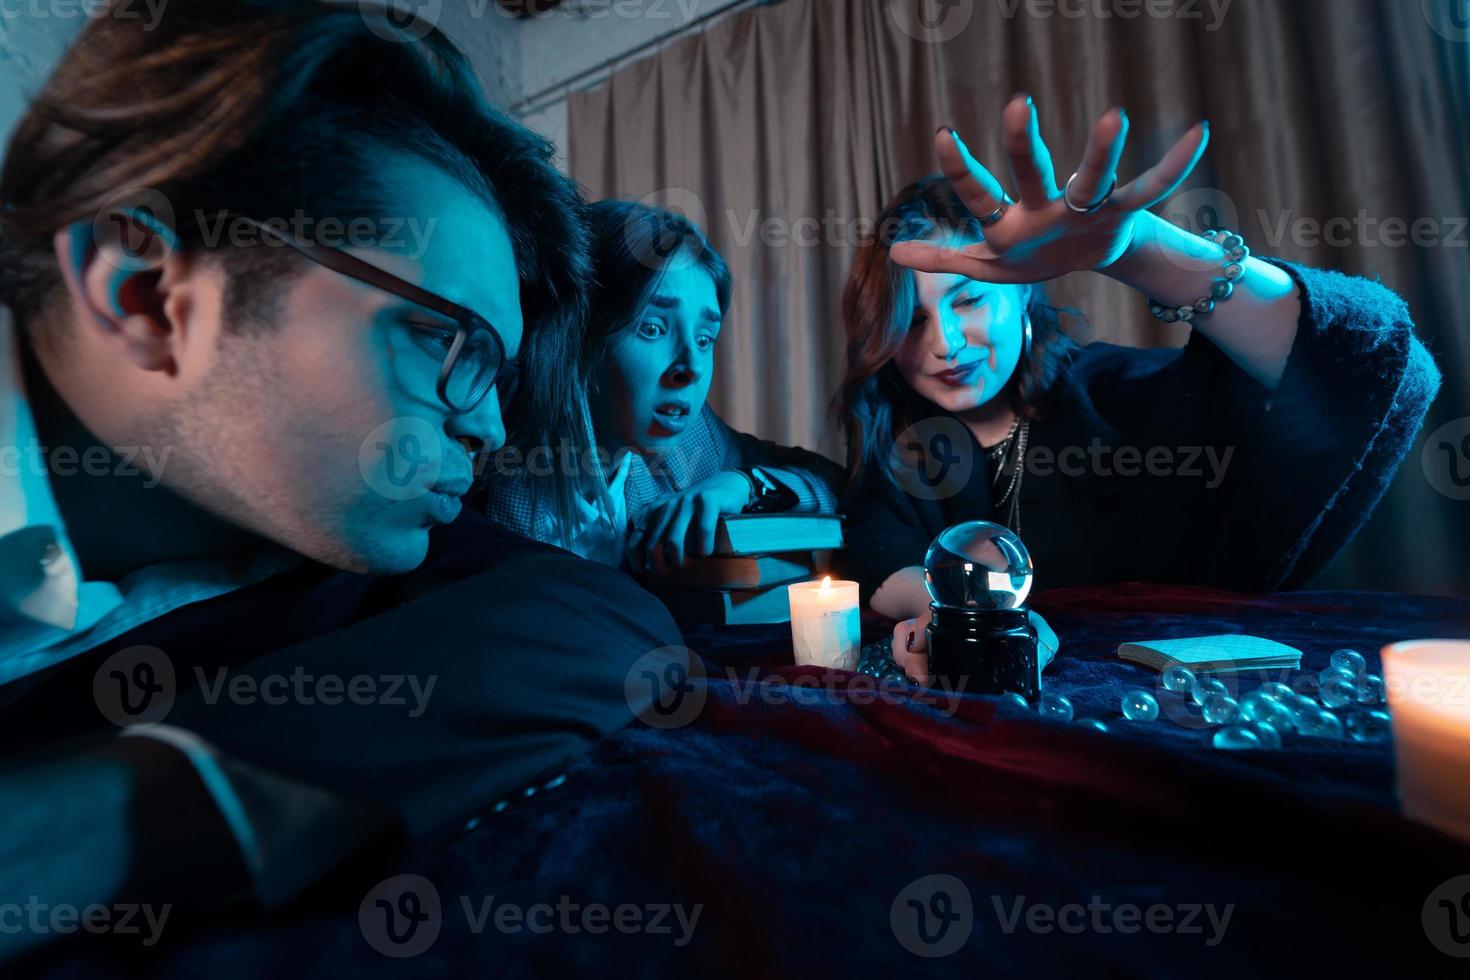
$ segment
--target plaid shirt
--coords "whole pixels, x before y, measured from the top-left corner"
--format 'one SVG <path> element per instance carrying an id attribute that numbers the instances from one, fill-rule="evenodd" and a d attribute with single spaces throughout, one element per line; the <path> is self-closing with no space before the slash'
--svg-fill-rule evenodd
<path id="1" fill-rule="evenodd" d="M 635 453 L 625 453 L 608 478 L 616 512 L 607 514 L 588 500 L 577 528 L 561 529 L 549 506 L 536 506 L 530 481 L 521 473 L 493 473 L 488 483 L 487 512 L 492 519 L 530 537 L 556 544 L 582 555 L 617 566 L 622 564 L 622 547 L 632 523 L 653 501 L 680 492 L 723 471 L 763 467 L 798 497 L 793 512 L 835 513 L 844 471 L 835 463 L 806 449 L 784 447 L 733 430 L 707 404 L 671 452 L 653 461 Z"/>

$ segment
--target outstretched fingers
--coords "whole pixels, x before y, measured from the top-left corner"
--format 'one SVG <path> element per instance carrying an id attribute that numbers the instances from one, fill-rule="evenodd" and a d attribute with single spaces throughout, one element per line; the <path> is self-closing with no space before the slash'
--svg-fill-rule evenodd
<path id="1" fill-rule="evenodd" d="M 1150 209 L 1171 195 L 1187 179 L 1203 154 L 1209 140 L 1209 129 L 1207 121 L 1201 121 L 1184 134 L 1165 154 L 1160 161 L 1116 193 L 1113 200 L 1117 206 L 1129 211 L 1140 211 Z"/>

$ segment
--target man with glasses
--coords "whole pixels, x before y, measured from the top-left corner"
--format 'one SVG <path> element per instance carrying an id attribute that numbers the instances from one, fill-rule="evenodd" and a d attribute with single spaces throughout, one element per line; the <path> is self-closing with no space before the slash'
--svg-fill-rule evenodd
<path id="1" fill-rule="evenodd" d="M 470 68 L 441 35 L 371 23 L 359 9 L 298 0 L 174 0 L 153 31 L 125 18 L 92 19 L 15 134 L 0 172 L 0 443 L 17 451 L 0 473 L 0 723 L 9 751 L 0 778 L 0 891 L 72 903 L 168 903 L 176 917 L 236 900 L 277 907 L 351 857 L 391 862 L 399 844 L 431 843 L 505 797 L 542 785 L 648 704 L 633 665 L 681 638 L 659 603 L 622 576 L 460 512 L 478 457 L 503 446 L 518 363 L 527 381 L 514 406 L 522 436 L 570 429 L 587 250 L 575 188 L 549 165 L 550 146 L 481 104 Z M 41 944 L 46 934 L 0 934 L 0 958 Z M 412 222 L 429 231 L 416 251 L 392 231 Z"/>

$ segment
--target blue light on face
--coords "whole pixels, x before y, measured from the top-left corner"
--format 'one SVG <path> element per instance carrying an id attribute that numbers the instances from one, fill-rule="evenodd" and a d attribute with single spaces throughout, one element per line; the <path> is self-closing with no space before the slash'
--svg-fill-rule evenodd
<path id="1" fill-rule="evenodd" d="M 646 307 L 615 339 L 602 374 L 596 408 L 599 439 L 650 454 L 666 453 L 678 443 L 705 406 L 713 374 L 715 350 L 722 320 L 714 281 L 705 269 L 692 263 L 672 263 L 664 271 Z"/>

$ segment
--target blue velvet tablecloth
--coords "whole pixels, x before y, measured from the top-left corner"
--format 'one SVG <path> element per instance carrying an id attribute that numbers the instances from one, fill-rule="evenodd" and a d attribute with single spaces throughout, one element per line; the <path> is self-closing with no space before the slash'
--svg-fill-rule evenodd
<path id="1" fill-rule="evenodd" d="M 549 790 L 479 810 L 458 837 L 403 867 L 427 882 L 441 907 L 408 957 L 387 956 L 367 898 L 377 880 L 338 883 L 271 922 L 247 922 L 181 938 L 126 960 L 114 949 L 73 951 L 48 967 L 58 976 L 120 975 L 139 968 L 164 977 L 351 976 L 1026 976 L 1470 976 L 1470 959 L 1454 959 L 1436 947 L 1457 912 L 1429 900 L 1442 883 L 1470 872 L 1470 847 L 1403 818 L 1396 803 L 1391 745 L 1289 737 L 1280 752 L 1222 752 L 1209 746 L 1211 731 L 1195 724 L 1122 721 L 1119 699 L 1131 686 L 1157 690 L 1157 675 L 1115 658 L 1120 641 L 1243 632 L 1297 646 L 1314 674 L 1340 646 L 1361 650 L 1376 673 L 1381 645 L 1410 637 L 1470 637 L 1470 600 L 1320 592 L 1251 597 L 1204 590 L 1132 586 L 1041 593 L 1033 598 L 1064 644 L 1045 682 L 1110 731 L 1049 722 L 994 699 L 964 695 L 956 701 L 852 687 L 855 675 L 792 667 L 786 627 L 702 628 L 687 634 L 706 675 L 690 708 L 666 727 L 638 724 L 607 741 Z M 523 911 L 544 903 L 550 931 L 496 925 L 494 910 L 510 904 Z M 581 913 L 597 906 L 628 908 L 621 928 Z M 1470 899 L 1460 927 L 1470 932 Z"/>

